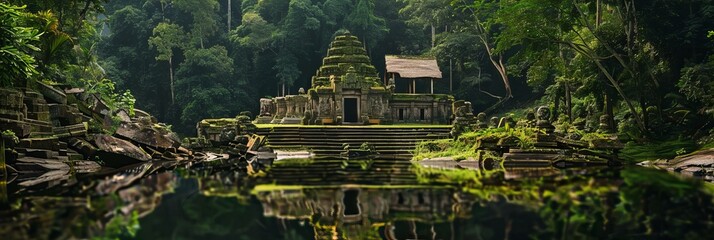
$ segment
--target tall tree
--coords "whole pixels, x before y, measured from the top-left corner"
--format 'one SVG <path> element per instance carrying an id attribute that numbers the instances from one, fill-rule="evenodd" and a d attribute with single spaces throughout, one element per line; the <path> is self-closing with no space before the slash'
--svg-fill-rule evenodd
<path id="1" fill-rule="evenodd" d="M 206 118 L 226 117 L 236 113 L 237 110 L 245 107 L 244 103 L 245 99 L 238 98 L 241 94 L 242 89 L 240 83 L 233 80 L 233 60 L 229 57 L 226 49 L 221 46 L 214 46 L 214 47 L 203 49 L 191 49 L 186 51 L 186 60 L 179 67 L 177 71 L 177 102 L 181 108 L 181 122 L 180 127 L 182 131 L 187 132 L 199 121 Z M 231 104 L 220 104 L 222 103 L 233 103 Z"/>
<path id="2" fill-rule="evenodd" d="M 153 47 L 157 49 L 158 55 L 156 56 L 156 60 L 167 61 L 169 66 L 171 101 L 173 105 L 175 102 L 175 89 L 174 84 L 173 63 L 174 49 L 185 47 L 186 39 L 183 29 L 179 25 L 163 22 L 157 25 L 153 30 L 153 36 L 149 38 L 149 44 Z"/>
<path id="3" fill-rule="evenodd" d="M 357 0 L 357 1 L 351 13 L 346 17 L 346 27 L 358 36 L 363 39 L 364 44 L 366 44 L 367 49 L 371 49 L 375 47 L 378 42 L 382 40 L 389 31 L 387 27 L 384 19 L 375 15 L 374 4 L 372 0 Z"/>
<path id="4" fill-rule="evenodd" d="M 475 1 L 471 4 L 465 0 L 458 0 L 451 3 L 457 8 L 462 9 L 472 14 L 473 26 L 474 31 L 483 45 L 489 60 L 497 71 L 503 83 L 505 94 L 499 101 L 488 109 L 486 111 L 494 109 L 513 97 L 512 89 L 508 72 L 504 58 L 505 52 L 496 48 L 495 43 L 498 38 L 493 35 L 497 32 L 499 25 L 495 24 L 495 19 L 494 15 L 500 10 L 500 1 Z"/>
<path id="5" fill-rule="evenodd" d="M 188 13 L 193 17 L 193 21 L 191 25 L 191 35 L 194 41 L 202 48 L 204 48 L 204 41 L 214 35 L 218 30 L 218 20 L 219 18 L 217 13 L 219 6 L 218 0 L 174 0 L 175 6 L 184 12 Z"/>

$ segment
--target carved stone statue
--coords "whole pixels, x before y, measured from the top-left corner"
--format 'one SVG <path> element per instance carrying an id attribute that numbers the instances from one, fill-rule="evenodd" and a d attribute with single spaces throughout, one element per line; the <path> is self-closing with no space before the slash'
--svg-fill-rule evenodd
<path id="1" fill-rule="evenodd" d="M 381 106 L 378 105 L 378 98 L 376 97 L 372 97 L 370 98 L 369 99 L 370 115 L 372 116 L 376 116 L 379 111 L 381 110 Z M 381 101 L 381 97 L 379 100 Z"/>
<path id="2" fill-rule="evenodd" d="M 309 110 L 305 110 L 302 119 L 302 124 L 304 125 L 308 125 L 312 123 L 310 122 L 312 118 L 312 112 Z"/>
<path id="3" fill-rule="evenodd" d="M 300 95 L 304 95 L 306 93 L 305 89 L 301 87 L 302 88 L 299 88 L 298 92 Z"/>
<path id="4" fill-rule="evenodd" d="M 489 128 L 497 128 L 499 123 L 499 118 L 494 116 L 494 117 L 491 118 L 489 124 Z"/>
<path id="5" fill-rule="evenodd" d="M 536 114 L 537 120 L 537 127 L 543 129 L 549 134 L 553 133 L 555 129 L 555 127 L 551 124 L 550 120 L 551 112 L 550 114 L 550 109 L 546 106 L 543 106 L 539 107 Z"/>
<path id="6" fill-rule="evenodd" d="M 273 100 L 268 98 L 261 98 L 260 101 L 260 112 L 259 116 L 272 116 L 274 113 L 274 107 Z"/>
<path id="7" fill-rule="evenodd" d="M 516 123 L 514 119 L 512 114 L 509 114 L 509 115 L 505 117 L 505 124 L 509 125 L 508 126 L 512 128 L 516 126 Z"/>
<path id="8" fill-rule="evenodd" d="M 605 133 L 614 133 L 614 130 L 611 125 L 610 127 L 609 121 L 609 117 L 610 118 L 608 114 L 603 114 L 605 115 L 600 116 L 599 121 L 599 127 L 598 132 Z"/>
<path id="9" fill-rule="evenodd" d="M 391 92 L 393 92 L 396 87 L 395 83 L 395 79 L 394 78 L 390 78 L 388 81 L 388 83 L 386 87 L 387 90 Z"/>
<path id="10" fill-rule="evenodd" d="M 476 124 L 478 129 L 484 129 L 488 128 L 488 122 L 487 124 L 486 114 L 482 112 L 480 112 L 476 117 Z"/>
<path id="11" fill-rule="evenodd" d="M 319 115 L 324 116 L 322 117 L 327 117 L 332 115 L 331 107 L 331 103 L 329 99 L 324 98 L 320 98 L 319 101 Z"/>

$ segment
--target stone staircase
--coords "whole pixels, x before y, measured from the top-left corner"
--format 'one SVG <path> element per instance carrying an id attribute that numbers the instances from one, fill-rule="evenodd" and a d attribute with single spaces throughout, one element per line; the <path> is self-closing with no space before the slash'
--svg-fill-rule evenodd
<path id="1" fill-rule="evenodd" d="M 410 127 L 394 127 L 382 126 L 378 127 L 362 126 L 328 126 L 319 128 L 315 127 L 285 127 L 281 126 L 270 128 L 258 128 L 257 134 L 266 136 L 268 145 L 274 149 L 279 150 L 301 149 L 310 151 L 318 157 L 334 157 L 339 158 L 339 154 L 343 151 L 343 143 L 350 144 L 350 149 L 358 149 L 362 143 L 367 142 L 373 145 L 380 154 L 377 158 L 382 159 L 411 159 L 412 152 L 417 144 L 423 141 L 448 138 L 451 126 Z"/>

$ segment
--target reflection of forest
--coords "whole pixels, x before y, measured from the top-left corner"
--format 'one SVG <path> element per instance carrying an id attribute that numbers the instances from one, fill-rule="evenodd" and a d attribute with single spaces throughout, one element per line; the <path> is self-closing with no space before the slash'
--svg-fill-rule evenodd
<path id="1" fill-rule="evenodd" d="M 138 181 L 123 181 L 132 176 L 122 174 L 100 181 L 80 183 L 68 187 L 62 196 L 57 196 L 56 192 L 47 191 L 31 196 L 9 196 L 10 204 L 0 209 L 0 235 L 4 239 L 85 239 L 102 236 L 107 237 L 117 237 L 135 232 L 139 226 L 138 219 L 150 214 L 161 202 L 163 195 L 174 190 L 176 186 L 176 176 L 170 171 L 145 177 Z"/>

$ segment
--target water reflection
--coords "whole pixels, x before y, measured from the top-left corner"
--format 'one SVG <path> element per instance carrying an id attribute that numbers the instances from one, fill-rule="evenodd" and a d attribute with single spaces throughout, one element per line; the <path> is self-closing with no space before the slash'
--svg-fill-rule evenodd
<path id="1" fill-rule="evenodd" d="M 445 170 L 375 161 L 366 168 L 359 164 L 342 163 L 332 160 L 317 160 L 298 164 L 277 164 L 267 177 L 250 177 L 239 171 L 224 171 L 208 166 L 156 173 L 154 167 L 144 165 L 125 170 L 100 181 L 90 181 L 77 178 L 71 181 L 64 180 L 62 189 L 54 185 L 43 190 L 21 191 L 10 183 L 6 189 L 8 202 L 0 211 L 0 235 L 5 239 L 84 239 L 88 238 L 161 239 L 527 239 L 631 239 L 651 238 L 658 239 L 706 239 L 714 227 L 714 208 L 712 196 L 712 185 L 677 177 L 660 171 L 641 168 L 611 169 L 501 168 L 490 170 L 457 167 Z M 318 182 L 327 169 L 334 170 L 329 181 Z"/>
<path id="2" fill-rule="evenodd" d="M 104 188 L 113 188 L 116 184 L 108 186 L 107 182 L 116 182 L 115 179 L 107 179 L 94 182 L 84 182 L 69 186 L 60 194 L 53 192 L 54 188 L 47 189 L 51 191 L 33 193 L 28 195 L 11 195 L 8 204 L 3 204 L 0 213 L 0 234 L 5 239 L 85 239 L 101 236 L 109 238 L 123 236 L 130 236 L 139 229 L 138 219 L 148 215 L 161 203 L 162 196 L 173 191 L 176 181 L 176 176 L 168 171 L 146 177 L 140 180 L 136 184 L 105 193 Z"/>
<path id="3" fill-rule="evenodd" d="M 453 232 L 447 231 L 437 231 L 433 226 L 444 223 L 449 223 L 456 218 L 466 218 L 470 213 L 472 201 L 462 199 L 456 196 L 457 192 L 451 188 L 432 188 L 424 186 L 406 187 L 399 187 L 386 189 L 367 186 L 353 186 L 345 185 L 337 187 L 321 188 L 266 190 L 260 190 L 254 193 L 262 205 L 265 217 L 273 217 L 281 219 L 309 221 L 314 230 L 316 239 L 333 239 L 337 238 L 360 239 L 388 238 L 395 239 L 403 239 L 407 238 L 418 239 L 449 239 L 453 236 Z M 417 229 L 417 222 L 421 228 Z"/>

